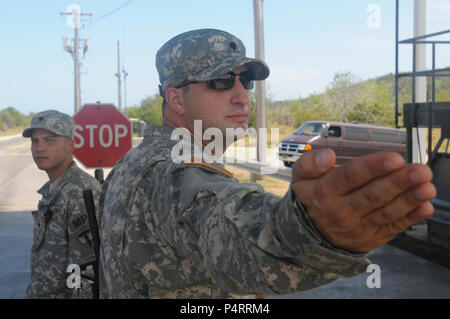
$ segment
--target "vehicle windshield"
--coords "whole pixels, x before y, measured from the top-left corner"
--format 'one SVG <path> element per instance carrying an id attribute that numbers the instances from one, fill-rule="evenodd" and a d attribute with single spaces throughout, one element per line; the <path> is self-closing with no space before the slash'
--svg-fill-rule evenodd
<path id="1" fill-rule="evenodd" d="M 293 133 L 296 135 L 316 136 L 320 135 L 326 127 L 326 123 L 314 123 L 308 122 L 310 123 L 304 123 Z"/>

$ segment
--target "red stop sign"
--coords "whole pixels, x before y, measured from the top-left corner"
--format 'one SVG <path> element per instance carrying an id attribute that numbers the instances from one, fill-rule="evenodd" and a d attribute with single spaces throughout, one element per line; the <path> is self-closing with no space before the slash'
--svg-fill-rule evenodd
<path id="1" fill-rule="evenodd" d="M 76 124 L 74 135 L 75 149 L 73 153 L 79 161 L 89 168 L 113 167 L 117 161 L 131 149 L 132 145 L 132 126 L 130 121 L 112 104 L 85 104 L 81 110 L 73 117 Z"/>

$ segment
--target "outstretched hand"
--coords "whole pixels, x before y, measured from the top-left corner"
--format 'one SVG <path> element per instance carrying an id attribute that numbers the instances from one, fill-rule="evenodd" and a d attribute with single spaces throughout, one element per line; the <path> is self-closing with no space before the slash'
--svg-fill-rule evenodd
<path id="1" fill-rule="evenodd" d="M 381 152 L 367 155 L 335 168 L 335 155 L 333 151 L 326 149 L 317 151 L 310 151 L 306 153 L 292 166 L 292 187 L 298 199 L 305 207 L 311 220 L 324 237 L 333 245 L 355 252 L 367 252 L 385 244 L 395 237 L 398 233 L 412 225 L 425 219 L 433 214 L 433 207 L 430 202 L 436 195 L 436 190 L 432 182 L 432 172 L 428 166 L 420 164 L 406 164 L 400 154 L 389 152 Z"/>

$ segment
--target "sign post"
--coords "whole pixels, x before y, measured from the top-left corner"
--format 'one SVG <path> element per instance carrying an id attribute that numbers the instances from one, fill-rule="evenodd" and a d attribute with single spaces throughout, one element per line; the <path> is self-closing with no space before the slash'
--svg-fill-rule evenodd
<path id="1" fill-rule="evenodd" d="M 113 167 L 117 161 L 131 149 L 132 145 L 132 123 L 112 104 L 85 104 L 81 110 L 73 117 L 76 124 L 74 135 L 75 149 L 73 155 L 88 168 L 102 168 Z"/>

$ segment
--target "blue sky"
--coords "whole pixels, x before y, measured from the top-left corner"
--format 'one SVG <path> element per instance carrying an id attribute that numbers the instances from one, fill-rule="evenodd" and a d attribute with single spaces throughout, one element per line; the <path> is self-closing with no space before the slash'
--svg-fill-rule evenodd
<path id="1" fill-rule="evenodd" d="M 122 64 L 128 73 L 127 82 L 127 106 L 138 105 L 142 99 L 157 92 L 158 78 L 154 63 L 156 51 L 165 41 L 182 32 L 205 27 L 223 29 L 241 38 L 246 45 L 248 57 L 254 55 L 253 0 L 167 0 L 163 1 L 145 0 L 33 0 L 2 1 L 0 3 L 0 34 L 1 44 L 0 56 L 2 75 L 0 79 L 0 109 L 12 106 L 24 113 L 35 112 L 50 108 L 73 114 L 73 62 L 69 53 L 63 51 L 63 37 L 73 37 L 73 30 L 67 27 L 67 17 L 59 14 L 73 4 L 77 4 L 83 12 L 93 13 L 93 17 L 84 19 L 80 37 L 91 39 L 91 49 L 82 61 L 81 87 L 82 104 L 99 102 L 117 104 L 117 79 L 114 75 L 117 70 L 117 40 L 121 41 Z M 337 71 L 350 71 L 363 80 L 395 71 L 395 0 L 264 0 L 265 59 L 271 69 L 271 74 L 266 83 L 267 95 L 276 100 L 306 97 L 310 94 L 323 92 Z M 427 33 L 450 29 L 450 0 L 427 0 Z M 413 37 L 413 0 L 400 0 L 400 39 Z M 411 45 L 401 45 L 401 70 L 411 70 Z M 449 66 L 450 44 L 438 49 L 437 67 Z M 426 62 L 431 66 L 431 58 L 429 53 Z M 109 15 L 114 10 L 123 5 L 121 9 Z M 372 20 L 378 14 L 379 20 Z"/>

